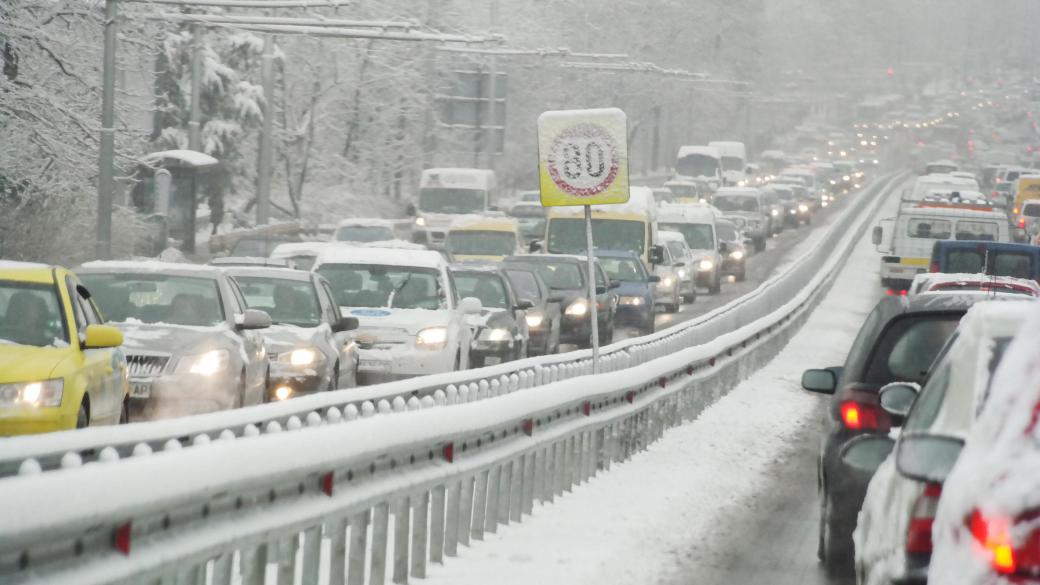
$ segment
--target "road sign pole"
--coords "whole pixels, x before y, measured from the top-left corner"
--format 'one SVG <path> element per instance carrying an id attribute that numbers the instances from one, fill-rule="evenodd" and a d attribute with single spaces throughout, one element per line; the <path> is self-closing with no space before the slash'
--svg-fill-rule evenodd
<path id="1" fill-rule="evenodd" d="M 587 262 L 590 322 L 590 330 L 593 365 L 593 373 L 598 373 L 599 347 L 598 315 L 597 290 L 595 274 L 595 262 L 592 226 L 592 213 L 590 205 L 585 205 L 584 210 L 587 245 Z"/>
<path id="2" fill-rule="evenodd" d="M 114 114 L 116 66 L 117 28 L 117 0 L 106 0 L 105 6 L 102 105 L 102 119 L 100 137 L 99 172 L 97 203 L 97 218 L 96 255 L 99 259 L 110 259 L 112 255 L 112 224 L 114 177 L 114 150 L 115 118 Z"/>

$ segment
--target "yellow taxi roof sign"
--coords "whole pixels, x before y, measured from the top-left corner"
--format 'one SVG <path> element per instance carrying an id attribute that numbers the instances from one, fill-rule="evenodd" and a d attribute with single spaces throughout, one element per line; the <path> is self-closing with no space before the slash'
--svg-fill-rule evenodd
<path id="1" fill-rule="evenodd" d="M 619 204 L 629 200 L 629 185 L 627 139 L 627 119 L 625 113 L 617 108 L 544 112 L 538 119 L 539 169 L 541 200 L 543 206 L 580 206 L 598 204 Z"/>

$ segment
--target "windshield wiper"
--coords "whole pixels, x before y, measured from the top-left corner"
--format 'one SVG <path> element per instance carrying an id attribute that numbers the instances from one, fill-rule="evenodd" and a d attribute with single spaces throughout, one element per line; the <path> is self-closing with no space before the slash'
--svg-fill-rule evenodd
<path id="1" fill-rule="evenodd" d="M 393 308 L 393 302 L 397 293 L 405 287 L 412 277 L 414 273 L 409 272 L 400 284 L 393 289 L 388 297 L 386 308 Z"/>

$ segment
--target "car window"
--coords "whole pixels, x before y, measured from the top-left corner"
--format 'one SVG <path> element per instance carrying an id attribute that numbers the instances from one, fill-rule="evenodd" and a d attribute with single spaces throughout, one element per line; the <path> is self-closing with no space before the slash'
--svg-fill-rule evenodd
<path id="1" fill-rule="evenodd" d="M 908 415 L 904 425 L 905 431 L 919 431 L 928 429 L 936 418 L 941 408 L 950 381 L 952 365 L 948 359 L 938 368 L 925 385 L 915 402 L 911 411 Z"/>
<path id="2" fill-rule="evenodd" d="M 341 311 L 335 300 L 334 295 L 327 282 L 322 282 L 319 293 L 319 297 L 328 321 L 330 325 L 335 325 L 341 317 Z"/>
<path id="3" fill-rule="evenodd" d="M 681 261 L 685 256 L 685 251 L 684 251 L 681 243 L 673 241 L 668 243 L 668 247 L 675 261 Z"/>
<path id="4" fill-rule="evenodd" d="M 944 314 L 946 313 L 904 317 L 894 320 L 885 330 L 873 350 L 863 382 L 881 385 L 896 381 L 915 382 L 919 383 L 924 380 L 933 361 L 949 338 L 954 332 L 963 314 Z"/>
<path id="5" fill-rule="evenodd" d="M 489 272 L 485 273 L 471 272 L 455 272 L 454 279 L 462 297 L 474 297 L 480 300 L 484 308 L 506 309 L 510 307 L 506 285 L 497 273 Z"/>
<path id="6" fill-rule="evenodd" d="M 0 345 L 5 344 L 26 345 L 39 347 L 50 346 L 61 347 L 69 345 L 69 334 L 57 287 L 53 284 L 41 284 L 10 281 L 0 281 Z"/>
<path id="7" fill-rule="evenodd" d="M 994 222 L 972 221 L 966 221 L 962 220 L 957 222 L 956 233 L 956 240 L 997 241 L 999 234 L 999 229 L 998 224 Z"/>
<path id="8" fill-rule="evenodd" d="M 1034 259 L 1034 255 L 1030 254 L 1003 252 L 997 252 L 993 261 L 993 274 L 997 276 L 1006 276 L 1029 279 L 1034 278 L 1035 271 L 1033 265 Z"/>
<path id="9" fill-rule="evenodd" d="M 80 297 L 76 288 L 75 282 L 70 277 L 66 277 L 65 281 L 72 305 L 77 332 L 82 336 L 87 323 Z"/>
<path id="10" fill-rule="evenodd" d="M 235 313 L 240 314 L 250 307 L 249 303 L 246 298 L 237 281 L 231 280 L 229 284 L 232 291 L 232 300 L 235 307 Z"/>
<path id="11" fill-rule="evenodd" d="M 437 269 L 391 265 L 359 264 L 322 264 L 316 271 L 328 280 L 335 294 L 337 304 L 343 307 L 383 307 L 436 310 L 446 307 L 445 291 L 441 288 L 440 274 Z"/>
<path id="12" fill-rule="evenodd" d="M 538 284 L 536 275 L 532 272 L 517 270 L 504 270 L 505 274 L 512 284 L 519 298 L 536 302 L 542 301 L 543 297 L 542 292 Z"/>
<path id="13" fill-rule="evenodd" d="M 245 298 L 248 308 L 267 312 L 274 324 L 291 325 L 302 327 L 318 327 L 321 322 L 322 311 L 317 294 L 310 280 L 301 280 L 253 276 L 236 276 L 234 279 Z"/>
<path id="14" fill-rule="evenodd" d="M 952 221 L 942 219 L 920 218 L 911 218 L 907 225 L 907 235 L 912 238 L 927 239 L 950 239 L 952 232 Z"/>
<path id="15" fill-rule="evenodd" d="M 634 258 L 600 258 L 600 264 L 603 269 L 611 279 L 619 281 L 636 282 L 647 282 L 647 274 L 640 259 Z"/>
<path id="16" fill-rule="evenodd" d="M 138 273 L 93 273 L 81 274 L 80 278 L 92 293 L 95 300 L 105 316 L 114 322 L 129 322 L 160 323 L 189 326 L 213 326 L 225 321 L 224 308 L 218 286 L 218 281 L 212 278 L 163 274 L 155 272 Z"/>

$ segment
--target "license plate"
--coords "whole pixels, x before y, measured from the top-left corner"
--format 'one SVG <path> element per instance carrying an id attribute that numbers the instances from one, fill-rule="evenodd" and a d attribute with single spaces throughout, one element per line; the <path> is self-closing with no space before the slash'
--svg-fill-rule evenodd
<path id="1" fill-rule="evenodd" d="M 497 356 L 489 356 L 485 358 L 484 365 L 488 366 L 492 365 L 496 365 L 502 363 L 501 357 Z"/>
<path id="2" fill-rule="evenodd" d="M 389 371 L 391 366 L 390 362 L 382 360 L 369 360 L 363 359 L 359 361 L 359 369 L 369 371 Z"/>
<path id="3" fill-rule="evenodd" d="M 150 397 L 151 386 L 151 382 L 131 382 L 130 396 L 136 398 L 146 398 Z"/>

